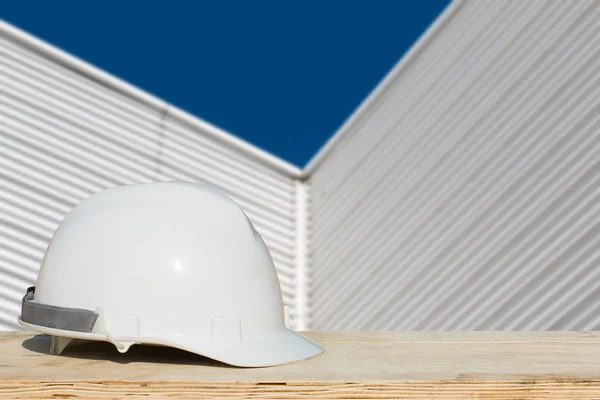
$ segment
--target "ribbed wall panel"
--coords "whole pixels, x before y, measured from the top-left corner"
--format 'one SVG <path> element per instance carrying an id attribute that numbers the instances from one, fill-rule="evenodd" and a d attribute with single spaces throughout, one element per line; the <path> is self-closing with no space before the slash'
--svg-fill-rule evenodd
<path id="1" fill-rule="evenodd" d="M 600 329 L 600 184 L 599 69 L 598 1 L 563 2 L 538 0 L 505 2 L 469 1 L 452 4 L 448 21 L 434 31 L 418 54 L 396 71 L 339 134 L 310 176 L 312 229 L 311 246 L 311 328 L 321 330 L 413 330 Z"/>
<path id="2" fill-rule="evenodd" d="M 54 62 L 38 55 L 35 51 L 9 39 L 0 31 L 0 329 L 17 329 L 16 318 L 20 312 L 20 300 L 26 288 L 34 284 L 38 268 L 47 245 L 58 224 L 72 207 L 93 193 L 110 187 L 137 182 L 149 182 L 154 179 L 153 158 L 157 155 L 159 112 L 137 104 Z"/>
<path id="3" fill-rule="evenodd" d="M 154 98 L 55 53 L 33 39 L 11 33 L 0 23 L 0 329 L 15 329 L 24 288 L 33 284 L 46 246 L 61 219 L 76 204 L 94 192 L 118 185 L 179 179 L 206 183 L 224 190 L 241 205 L 267 243 L 277 267 L 285 303 L 291 308 L 292 326 L 325 330 L 384 329 L 600 329 L 600 159 L 598 2 L 588 1 L 564 2 L 539 0 L 506 2 L 456 1 L 410 54 L 350 120 L 307 172 L 308 186 L 298 181 L 299 172 Z"/>
<path id="4" fill-rule="evenodd" d="M 169 180 L 187 180 L 207 183 L 225 191 L 243 207 L 272 252 L 280 278 L 285 303 L 291 307 L 292 326 L 296 325 L 295 303 L 296 275 L 295 187 L 293 177 L 259 158 L 225 142 L 206 130 L 207 125 L 156 99 L 150 102 L 141 100 L 121 87 L 113 87 L 59 56 L 50 56 L 35 39 L 21 40 L 0 26 L 0 330 L 18 329 L 16 319 L 20 312 L 20 302 L 26 288 L 34 284 L 38 268 L 49 240 L 63 217 L 78 203 L 93 193 L 112 187 L 128 184 Z"/>

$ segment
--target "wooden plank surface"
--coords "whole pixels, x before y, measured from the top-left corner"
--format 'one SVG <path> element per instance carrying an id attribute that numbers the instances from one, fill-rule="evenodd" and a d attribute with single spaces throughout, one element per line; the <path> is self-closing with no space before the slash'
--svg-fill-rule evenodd
<path id="1" fill-rule="evenodd" d="M 302 362 L 273 368 L 235 368 L 175 349 L 146 346 L 133 346 L 127 354 L 120 354 L 110 343 L 82 342 L 71 344 L 60 357 L 48 354 L 50 337 L 24 332 L 0 332 L 0 399 L 61 398 L 213 398 L 217 399 L 270 398 L 335 399 L 434 398 L 563 398 L 600 399 L 600 332 L 421 332 L 309 333 L 305 334 L 326 348 L 324 355 Z"/>

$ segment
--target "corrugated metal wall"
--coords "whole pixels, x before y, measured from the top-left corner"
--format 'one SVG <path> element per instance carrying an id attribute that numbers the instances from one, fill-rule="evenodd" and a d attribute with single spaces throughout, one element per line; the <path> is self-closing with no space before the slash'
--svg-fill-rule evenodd
<path id="1" fill-rule="evenodd" d="M 34 284 L 41 259 L 54 230 L 72 207 L 93 193 L 111 187 L 127 184 L 180 179 L 207 183 L 220 188 L 229 194 L 244 208 L 270 249 L 278 270 L 285 302 L 291 307 L 292 326 L 298 324 L 295 309 L 296 288 L 295 265 L 296 228 L 294 167 L 270 161 L 273 157 L 252 149 L 244 151 L 245 144 L 232 145 L 213 133 L 216 129 L 95 69 L 76 60 L 0 22 L 0 329 L 17 329 L 16 319 L 20 312 L 20 302 L 26 288 Z"/>
<path id="2" fill-rule="evenodd" d="M 96 191 L 123 184 L 178 179 L 206 182 L 225 190 L 244 208 L 267 243 L 276 262 L 286 304 L 291 307 L 292 326 L 324 330 L 379 329 L 600 329 L 600 151 L 598 63 L 599 56 L 598 1 L 532 1 L 502 2 L 472 1 L 455 2 L 307 168 L 308 185 L 298 181 L 298 170 L 174 108 L 0 22 L 0 330 L 17 328 L 15 321 L 24 289 L 34 283 L 40 259 L 57 224 L 74 205 Z"/>
<path id="3" fill-rule="evenodd" d="M 325 153 L 317 156 L 311 177 L 312 251 L 311 299 L 313 330 L 450 330 L 459 329 L 512 330 L 600 329 L 600 194 L 599 63 L 599 1 L 517 1 L 468 1 L 451 5 L 442 18 L 340 131 Z"/>

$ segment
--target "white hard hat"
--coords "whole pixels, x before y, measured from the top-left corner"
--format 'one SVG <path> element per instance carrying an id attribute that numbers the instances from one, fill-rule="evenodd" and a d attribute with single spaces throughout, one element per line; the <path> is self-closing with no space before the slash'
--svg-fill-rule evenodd
<path id="1" fill-rule="evenodd" d="M 59 354 L 72 338 L 110 341 L 123 353 L 134 343 L 163 345 L 182 349 L 237 366 L 268 366 L 288 363 L 321 354 L 323 349 L 311 341 L 286 328 L 280 287 L 274 264 L 262 239 L 243 212 L 229 197 L 208 186 L 182 181 L 118 187 L 93 195 L 72 210 L 62 222 L 53 237 L 42 262 L 36 286 L 29 289 L 23 300 L 20 324 L 26 328 L 54 336 L 52 350 Z"/>

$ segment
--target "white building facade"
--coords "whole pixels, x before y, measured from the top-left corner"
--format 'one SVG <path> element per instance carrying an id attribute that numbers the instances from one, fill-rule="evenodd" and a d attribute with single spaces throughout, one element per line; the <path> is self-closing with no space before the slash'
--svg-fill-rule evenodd
<path id="1" fill-rule="evenodd" d="M 39 263 L 55 228 L 72 207 L 92 193 L 119 185 L 169 180 L 187 180 L 207 183 L 225 191 L 242 206 L 266 242 L 274 259 L 293 328 L 323 330 L 384 330 L 459 329 L 514 330 L 600 329 L 600 147 L 598 75 L 599 37 L 595 23 L 600 15 L 598 1 L 557 2 L 537 0 L 528 2 L 454 1 L 304 170 L 299 169 L 216 128 L 9 25 L 0 22 L 0 330 L 16 329 L 22 294 L 35 282 Z"/>

